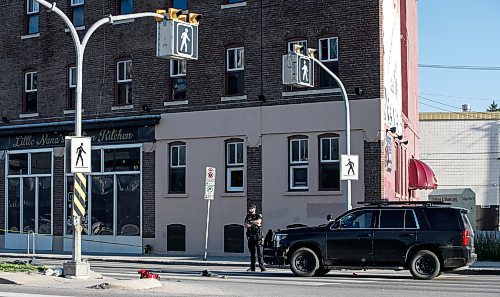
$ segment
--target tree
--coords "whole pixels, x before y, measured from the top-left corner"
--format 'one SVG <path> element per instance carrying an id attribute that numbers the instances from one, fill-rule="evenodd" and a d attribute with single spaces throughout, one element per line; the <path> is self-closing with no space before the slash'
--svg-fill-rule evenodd
<path id="1" fill-rule="evenodd" d="M 499 108 L 497 103 L 494 100 L 490 105 L 487 110 L 487 112 L 500 112 L 500 108 Z"/>

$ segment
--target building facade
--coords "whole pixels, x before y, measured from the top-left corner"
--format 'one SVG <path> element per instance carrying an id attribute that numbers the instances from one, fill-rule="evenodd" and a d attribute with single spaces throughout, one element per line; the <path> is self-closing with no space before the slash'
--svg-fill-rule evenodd
<path id="1" fill-rule="evenodd" d="M 83 70 L 83 131 L 93 138 L 92 167 L 83 250 L 95 252 L 139 252 L 148 243 L 156 253 L 193 254 L 203 252 L 207 205 L 203 199 L 205 166 L 214 166 L 217 170 L 215 197 L 211 211 L 209 254 L 245 253 L 243 221 L 247 205 L 255 204 L 264 217 L 264 228 L 282 228 L 291 224 L 322 224 L 327 214 L 337 215 L 346 210 L 346 182 L 340 180 L 340 155 L 346 153 L 344 100 L 339 86 L 320 67 L 315 67 L 315 87 L 306 89 L 284 87 L 281 80 L 282 58 L 295 44 L 318 49 L 317 58 L 340 77 L 349 95 L 351 123 L 351 153 L 359 156 L 359 180 L 352 182 L 352 204 L 367 200 L 406 200 L 416 196 L 408 190 L 408 160 L 418 156 L 417 0 L 317 1 L 240 1 L 236 0 L 184 1 L 128 1 L 66 0 L 57 5 L 68 14 L 82 36 L 94 22 L 106 15 L 151 11 L 170 6 L 204 15 L 199 30 L 199 59 L 195 61 L 171 61 L 156 57 L 156 22 L 152 19 L 138 19 L 104 26 L 93 35 L 87 47 Z M 0 108 L 3 121 L 0 125 L 0 201 L 0 228 L 7 230 L 1 238 L 5 249 L 24 248 L 26 232 L 34 231 L 48 250 L 71 250 L 71 227 L 68 221 L 72 177 L 65 164 L 64 137 L 71 133 L 74 118 L 75 58 L 73 43 L 61 20 L 30 0 L 10 5 L 9 11 L 23 12 L 16 22 L 6 22 L 0 31 L 0 58 L 8 71 L 0 74 Z M 2 18 L 12 17 L 3 9 Z"/>
<path id="2" fill-rule="evenodd" d="M 420 143 L 421 159 L 431 166 L 438 177 L 439 188 L 445 190 L 449 189 L 470 188 L 475 194 L 477 227 L 481 230 L 499 230 L 500 178 L 500 112 L 464 112 L 460 113 L 444 112 L 426 112 L 420 114 L 421 139 Z M 421 198 L 425 200 L 429 193 L 425 190 Z"/>

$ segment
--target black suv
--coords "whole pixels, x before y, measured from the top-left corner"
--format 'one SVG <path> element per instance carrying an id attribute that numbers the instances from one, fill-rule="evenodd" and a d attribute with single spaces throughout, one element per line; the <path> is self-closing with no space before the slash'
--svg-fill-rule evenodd
<path id="1" fill-rule="evenodd" d="M 468 210 L 449 206 L 444 203 L 415 202 L 410 203 L 386 202 L 384 203 L 374 203 L 348 211 L 334 220 L 328 215 L 329 224 L 312 227 L 291 228 L 274 232 L 269 231 L 264 242 L 264 261 L 269 264 L 289 264 L 293 273 L 299 276 L 323 276 L 332 269 L 387 269 L 398 270 L 409 269 L 415 279 L 431 279 L 446 271 L 469 265 L 475 262 L 477 257 L 474 248 L 474 234 L 466 214 Z"/>

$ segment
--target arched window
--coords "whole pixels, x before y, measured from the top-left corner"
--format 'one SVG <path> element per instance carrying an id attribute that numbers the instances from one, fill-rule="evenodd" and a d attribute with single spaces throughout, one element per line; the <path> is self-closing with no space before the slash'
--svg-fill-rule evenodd
<path id="1" fill-rule="evenodd" d="M 186 251 L 186 229 L 185 225 L 179 224 L 171 224 L 167 226 L 167 251 Z"/>
<path id="2" fill-rule="evenodd" d="M 242 225 L 234 224 L 224 225 L 224 252 L 237 253 L 244 253 L 244 228 Z"/>

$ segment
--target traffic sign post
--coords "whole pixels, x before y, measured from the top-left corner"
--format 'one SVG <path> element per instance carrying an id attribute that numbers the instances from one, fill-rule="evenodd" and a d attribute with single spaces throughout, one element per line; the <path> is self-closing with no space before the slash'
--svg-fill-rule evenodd
<path id="1" fill-rule="evenodd" d="M 157 24 L 157 56 L 161 58 L 188 60 L 198 60 L 198 25 L 185 22 L 178 20 L 165 20 Z"/>
<path id="2" fill-rule="evenodd" d="M 207 200 L 207 213 L 206 230 L 205 243 L 204 256 L 203 260 L 207 260 L 208 239 L 209 229 L 210 207 L 211 201 L 214 200 L 215 188 L 216 167 L 206 167 L 206 171 L 205 190 L 204 199 Z"/>

